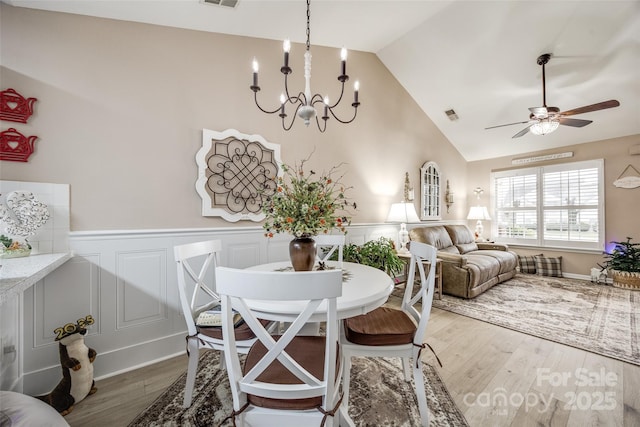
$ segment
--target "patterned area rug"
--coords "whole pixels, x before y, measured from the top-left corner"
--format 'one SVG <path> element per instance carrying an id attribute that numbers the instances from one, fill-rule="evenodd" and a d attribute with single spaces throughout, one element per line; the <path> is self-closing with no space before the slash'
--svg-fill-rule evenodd
<path id="1" fill-rule="evenodd" d="M 640 366 L 640 292 L 612 287 L 575 279 L 543 277 L 532 275 L 519 274 L 513 279 L 493 287 L 479 296 L 470 300 L 444 295 L 442 300 L 434 300 L 433 306 L 442 309 L 535 336 L 575 347 Z"/>
<path id="2" fill-rule="evenodd" d="M 412 382 L 408 383 L 404 381 L 399 359 L 367 358 L 353 358 L 349 414 L 358 426 L 420 426 L 420 418 Z M 204 351 L 201 358 L 197 375 L 192 406 L 187 409 L 182 408 L 183 395 L 186 373 L 177 380 L 151 405 L 133 420 L 129 427 L 172 426 L 218 426 L 232 411 L 232 399 L 225 372 L 218 369 L 219 353 L 212 351 Z M 423 364 L 428 404 L 431 410 L 430 425 L 439 427 L 448 426 L 456 427 L 468 425 L 463 415 L 457 407 L 435 369 L 429 365 Z M 229 421 L 222 426 L 231 426 L 233 422 Z"/>

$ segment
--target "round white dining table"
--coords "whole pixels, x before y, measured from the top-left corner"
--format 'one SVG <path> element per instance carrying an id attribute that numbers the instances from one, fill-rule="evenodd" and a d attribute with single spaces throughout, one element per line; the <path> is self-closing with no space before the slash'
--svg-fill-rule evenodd
<path id="1" fill-rule="evenodd" d="M 342 295 L 337 298 L 337 313 L 339 320 L 367 313 L 385 303 L 394 286 L 391 277 L 384 272 L 369 266 L 355 263 L 343 262 L 343 282 Z M 246 301 L 250 308 L 258 313 L 258 317 L 269 320 L 286 321 L 296 318 L 306 303 L 293 301 Z M 293 271 L 290 261 L 285 261 L 253 266 L 246 269 L 257 271 Z M 309 320 L 312 322 L 319 322 L 325 320 L 326 306 L 324 302 L 318 308 L 315 315 Z M 337 268 L 337 262 L 330 261 L 326 263 L 329 268 Z M 304 282 L 299 285 L 304 286 Z"/>

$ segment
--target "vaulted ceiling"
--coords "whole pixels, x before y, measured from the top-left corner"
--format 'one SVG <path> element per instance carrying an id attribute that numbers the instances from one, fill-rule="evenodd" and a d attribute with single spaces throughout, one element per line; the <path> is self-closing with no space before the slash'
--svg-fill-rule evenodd
<path id="1" fill-rule="evenodd" d="M 442 132 L 468 161 L 478 160 L 619 137 L 640 134 L 640 1 L 593 1 L 589 0 L 537 1 L 327 0 L 312 0 L 311 5 L 311 44 L 374 52 Z M 206 4 L 197 0 L 105 0 L 63 1 L 1 0 L 11 5 L 215 32 L 304 43 L 306 39 L 306 3 L 302 0 L 239 0 L 235 7 Z M 519 138 L 511 138 L 528 124 L 519 124 L 485 131 L 486 127 L 529 120 L 529 108 L 542 106 L 542 72 L 535 59 L 542 53 L 553 53 L 546 67 L 546 98 L 548 106 L 556 106 L 563 111 L 612 99 L 620 101 L 620 107 L 573 116 L 594 122 L 583 128 L 563 126 L 551 134 L 538 136 L 528 133 Z M 458 119 L 452 122 L 444 112 L 454 109 Z"/>

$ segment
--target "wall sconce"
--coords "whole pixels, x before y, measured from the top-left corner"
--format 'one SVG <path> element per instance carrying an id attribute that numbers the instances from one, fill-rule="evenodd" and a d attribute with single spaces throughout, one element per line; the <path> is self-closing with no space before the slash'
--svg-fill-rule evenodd
<path id="1" fill-rule="evenodd" d="M 409 179 L 409 175 L 407 171 L 405 174 L 404 193 L 404 201 L 413 201 L 415 197 L 414 190 L 410 183 Z"/>
<path id="2" fill-rule="evenodd" d="M 452 204 L 454 204 L 454 196 L 452 192 L 450 190 L 449 180 L 447 180 L 446 190 L 445 195 L 445 202 L 447 210 L 447 213 L 449 213 L 449 209 Z"/>

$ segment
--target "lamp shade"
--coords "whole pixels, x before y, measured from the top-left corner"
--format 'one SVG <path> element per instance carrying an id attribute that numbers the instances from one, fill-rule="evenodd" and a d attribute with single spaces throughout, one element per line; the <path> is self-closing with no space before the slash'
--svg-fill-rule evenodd
<path id="1" fill-rule="evenodd" d="M 469 213 L 467 217 L 468 220 L 491 220 L 491 218 L 486 207 L 482 206 L 473 206 L 472 208 L 471 206 Z"/>
<path id="2" fill-rule="evenodd" d="M 392 204 L 387 218 L 387 222 L 404 223 L 421 222 L 416 212 L 415 207 L 413 203 L 400 202 Z"/>

